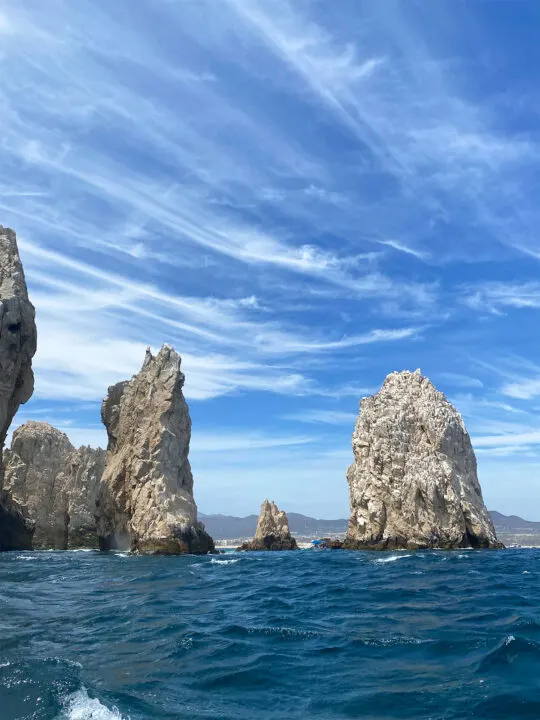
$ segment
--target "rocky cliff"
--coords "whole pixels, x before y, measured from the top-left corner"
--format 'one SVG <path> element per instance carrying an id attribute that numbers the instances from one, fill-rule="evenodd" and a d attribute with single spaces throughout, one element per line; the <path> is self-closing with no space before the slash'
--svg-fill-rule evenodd
<path id="1" fill-rule="evenodd" d="M 253 540 L 241 546 L 238 550 L 294 550 L 298 549 L 296 541 L 291 535 L 286 513 L 279 510 L 275 503 L 266 499 L 262 505 L 257 527 Z"/>
<path id="2" fill-rule="evenodd" d="M 28 401 L 33 392 L 34 380 L 31 363 L 36 350 L 37 339 L 34 308 L 29 301 L 23 268 L 20 260 L 15 233 L 11 230 L 0 225 L 0 454 L 2 453 L 7 433 L 12 420 L 20 405 Z M 0 462 L 0 550 L 31 548 L 33 528 L 24 511 L 3 487 L 3 467 Z"/>
<path id="3" fill-rule="evenodd" d="M 98 494 L 105 467 L 106 453 L 101 447 L 96 449 L 88 446 L 82 446 L 74 451 L 69 458 L 68 467 L 68 482 L 69 494 L 68 513 L 69 517 L 68 536 L 68 549 L 77 548 L 99 548 L 96 523 L 96 507 Z"/>
<path id="4" fill-rule="evenodd" d="M 374 549 L 419 548 L 498 547 L 494 526 L 483 501 L 473 449 L 461 415 L 418 369 L 415 373 L 406 371 L 389 374 L 378 394 L 362 399 L 352 441 L 354 460 L 347 473 L 351 512 L 345 547 Z"/>
<path id="5" fill-rule="evenodd" d="M 66 435 L 47 423 L 30 421 L 15 430 L 10 450 L 4 452 L 5 474 L 4 487 L 15 500 L 25 508 L 35 527 L 32 546 L 36 549 L 50 548 L 65 549 L 84 547 L 97 547 L 97 531 L 94 517 L 98 487 L 104 467 L 105 454 L 103 450 L 84 447 L 76 450 Z"/>
<path id="6" fill-rule="evenodd" d="M 102 416 L 109 438 L 106 466 L 98 500 L 98 531 L 101 549 L 128 548 L 143 554 L 166 554 L 205 553 L 214 550 L 214 542 L 197 520 L 197 509 L 193 496 L 193 479 L 188 457 L 191 429 L 189 410 L 182 391 L 184 376 L 180 369 L 181 359 L 171 347 L 164 345 L 155 358 L 148 349 L 141 371 L 130 380 L 111 387 L 102 405 Z"/>

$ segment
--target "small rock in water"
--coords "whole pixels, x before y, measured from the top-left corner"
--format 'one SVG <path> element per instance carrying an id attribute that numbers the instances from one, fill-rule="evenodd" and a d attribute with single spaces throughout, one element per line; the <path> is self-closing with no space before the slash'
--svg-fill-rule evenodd
<path id="1" fill-rule="evenodd" d="M 266 499 L 261 506 L 261 510 L 255 535 L 252 541 L 243 544 L 238 550 L 294 550 L 298 549 L 296 541 L 291 535 L 287 516 L 285 512 L 279 510 L 275 503 Z"/>

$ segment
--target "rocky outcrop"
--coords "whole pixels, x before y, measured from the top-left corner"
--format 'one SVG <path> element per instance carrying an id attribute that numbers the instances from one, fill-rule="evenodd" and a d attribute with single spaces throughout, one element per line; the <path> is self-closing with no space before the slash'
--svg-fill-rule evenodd
<path id="1" fill-rule="evenodd" d="M 110 387 L 102 406 L 102 416 L 109 438 L 106 466 L 98 500 L 98 530 L 100 546 L 104 550 L 116 548 L 129 549 L 144 554 L 166 554 L 205 553 L 214 551 L 214 542 L 197 520 L 197 509 L 193 496 L 193 478 L 188 457 L 191 429 L 189 410 L 182 391 L 184 381 L 179 354 L 166 344 L 154 358 L 148 349 L 141 371 L 130 380 Z"/>
<path id="2" fill-rule="evenodd" d="M 18 251 L 15 233 L 11 230 L 0 225 L 0 454 L 3 450 L 6 436 L 12 420 L 20 405 L 28 401 L 33 393 L 34 380 L 31 362 L 36 350 L 37 339 L 34 308 L 29 300 L 24 274 Z M 33 527 L 24 511 L 3 487 L 3 467 L 0 462 L 0 550 L 19 549 L 27 549 L 31 547 Z"/>
<path id="3" fill-rule="evenodd" d="M 344 547 L 362 549 L 499 547 L 492 521 L 484 504 L 478 479 L 475 455 L 461 415 L 418 369 L 415 373 L 406 371 L 389 374 L 378 394 L 362 399 L 352 441 L 354 460 L 347 473 L 351 510 L 349 528 Z"/>
<path id="4" fill-rule="evenodd" d="M 291 535 L 286 513 L 279 510 L 275 503 L 266 499 L 262 505 L 257 527 L 253 540 L 243 545 L 237 549 L 244 551 L 259 550 L 277 551 L 282 550 L 294 550 L 298 549 L 296 541 Z"/>
<path id="5" fill-rule="evenodd" d="M 92 448 L 88 446 L 82 446 L 74 451 L 69 458 L 68 467 L 68 549 L 81 548 L 99 548 L 96 523 L 96 504 L 102 476 L 105 468 L 106 452 L 100 448 Z"/>
<path id="6" fill-rule="evenodd" d="M 47 423 L 30 421 L 15 430 L 10 450 L 4 452 L 5 474 L 4 486 L 12 498 L 25 508 L 35 527 L 32 546 L 36 549 L 52 548 L 57 549 L 90 548 L 98 546 L 95 516 L 96 498 L 105 460 L 104 450 L 85 447 L 76 450 L 65 434 Z"/>

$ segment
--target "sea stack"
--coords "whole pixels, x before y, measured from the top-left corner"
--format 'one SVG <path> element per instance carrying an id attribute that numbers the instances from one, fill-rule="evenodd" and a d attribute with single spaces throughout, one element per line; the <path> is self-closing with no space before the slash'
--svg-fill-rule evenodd
<path id="1" fill-rule="evenodd" d="M 95 514 L 97 493 L 105 463 L 105 451 L 88 447 L 75 449 L 65 434 L 47 423 L 29 421 L 14 431 L 10 450 L 4 452 L 5 473 L 4 487 L 17 502 L 24 506 L 35 527 L 32 545 L 34 549 L 59 549 L 98 548 Z"/>
<path id="2" fill-rule="evenodd" d="M 0 455 L 3 451 L 7 433 L 12 420 L 20 405 L 26 403 L 33 393 L 34 379 L 32 368 L 32 359 L 36 350 L 37 338 L 34 307 L 29 300 L 25 278 L 18 250 L 15 232 L 0 225 Z M 23 549 L 31 548 L 33 528 L 24 511 L 3 487 L 3 465 L 0 461 L 0 550 Z"/>
<path id="3" fill-rule="evenodd" d="M 214 542 L 197 520 L 197 509 L 193 495 L 193 478 L 188 457 L 191 429 L 189 410 L 182 391 L 184 376 L 181 370 L 181 358 L 170 346 L 164 345 L 155 357 L 148 348 L 141 371 L 130 380 L 110 387 L 102 406 L 102 418 L 108 433 L 108 452 L 98 500 L 97 514 L 99 543 L 102 550 L 128 549 L 141 554 L 175 554 L 194 553 L 203 554 L 214 551 Z"/>
<path id="4" fill-rule="evenodd" d="M 407 548 L 494 548 L 503 546 L 497 541 L 494 527 L 484 503 L 478 478 L 476 460 L 470 439 L 460 414 L 420 371 L 393 372 L 388 376 L 379 392 L 361 401 L 359 414 L 352 440 L 354 460 L 347 473 L 351 510 L 348 533 L 344 543 L 345 548 L 381 550 Z"/>
<path id="5" fill-rule="evenodd" d="M 253 540 L 243 545 L 237 549 L 244 551 L 264 550 L 269 551 L 292 550 L 297 550 L 298 548 L 296 541 L 291 535 L 287 516 L 285 512 L 279 510 L 275 503 L 266 499 L 262 505 L 257 527 Z"/>

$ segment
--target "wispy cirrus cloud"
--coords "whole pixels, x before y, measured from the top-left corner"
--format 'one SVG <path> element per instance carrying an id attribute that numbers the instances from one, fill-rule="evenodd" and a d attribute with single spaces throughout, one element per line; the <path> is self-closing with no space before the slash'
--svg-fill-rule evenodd
<path id="1" fill-rule="evenodd" d="M 382 245 L 390 247 L 396 251 L 399 252 L 414 256 L 415 257 L 420 260 L 424 260 L 430 257 L 427 252 L 422 252 L 411 247 L 402 242 L 390 239 L 385 240 L 379 240 L 378 242 Z"/>
<path id="2" fill-rule="evenodd" d="M 479 378 L 452 372 L 439 372 L 436 377 L 441 380 L 448 383 L 452 386 L 456 387 L 479 388 L 483 388 L 483 383 Z"/>
<path id="3" fill-rule="evenodd" d="M 284 419 L 297 422 L 313 424 L 346 425 L 352 427 L 356 420 L 356 414 L 343 411 L 327 409 L 306 409 L 296 412 L 287 414 L 282 416 Z"/>
<path id="4" fill-rule="evenodd" d="M 0 96 L 1 221 L 16 228 L 39 324 L 36 395 L 26 412 L 87 401 L 93 414 L 77 410 L 52 417 L 95 438 L 99 433 L 96 405 L 110 383 L 138 371 L 146 344 L 172 343 L 181 354 L 197 432 L 227 420 L 239 435 L 259 417 L 264 438 L 281 438 L 284 415 L 292 437 L 304 438 L 305 423 L 323 424 L 336 443 L 349 415 L 349 402 L 377 388 L 390 370 L 423 366 L 460 404 L 475 437 L 532 433 L 539 369 L 518 361 L 540 350 L 523 324 L 538 307 L 535 277 L 539 140 L 530 119 L 536 117 L 536 80 L 512 52 L 508 27 L 500 43 L 500 8 L 451 3 L 378 3 L 344 0 L 338 5 L 288 0 L 228 0 L 140 1 L 134 14 L 129 0 L 37 3 L 4 0 L 1 11 Z M 270 467 L 292 467 L 305 480 L 315 473 L 308 445 L 246 449 L 250 462 L 229 458 L 228 483 L 242 477 L 246 489 L 255 468 L 261 483 L 271 481 Z M 344 449 L 339 444 L 320 459 L 319 487 L 330 476 L 343 483 Z M 211 497 L 218 494 L 216 464 L 199 453 L 197 462 Z M 502 447 L 479 446 L 483 463 L 502 458 Z M 525 2 L 515 12 L 516 28 L 527 13 Z M 470 360 L 486 357 L 499 371 Z M 529 52 L 520 35 L 520 54 Z M 477 47 L 491 55 L 485 63 Z M 534 24 L 521 22 L 521 34 Z"/>
<path id="5" fill-rule="evenodd" d="M 37 307 L 40 342 L 34 365 L 37 373 L 36 396 L 44 398 L 98 400 L 104 396 L 107 386 L 138 371 L 147 344 L 157 347 L 164 341 L 173 343 L 181 351 L 187 375 L 186 393 L 189 398 L 201 400 L 239 392 L 268 392 L 284 395 L 328 394 L 345 395 L 355 391 L 342 386 L 323 386 L 318 379 L 299 372 L 291 361 L 295 356 L 334 352 L 377 343 L 404 341 L 419 334 L 416 328 L 373 330 L 361 335 L 331 339 L 330 335 L 324 338 L 304 327 L 279 320 L 253 296 L 232 298 L 180 296 L 56 252 L 22 239 L 20 245 L 30 283 L 32 298 Z M 67 347 L 72 348 L 68 354 L 62 350 Z"/>
<path id="6" fill-rule="evenodd" d="M 523 433 L 513 433 L 498 435 L 493 435 L 474 437 L 472 439 L 475 446 L 481 448 L 509 448 L 536 445 L 540 445 L 540 428 Z"/>
<path id="7" fill-rule="evenodd" d="M 474 310 L 498 314 L 517 309 L 540 309 L 540 283 L 534 282 L 519 283 L 511 282 L 489 282 L 466 290 L 463 302 Z"/>

